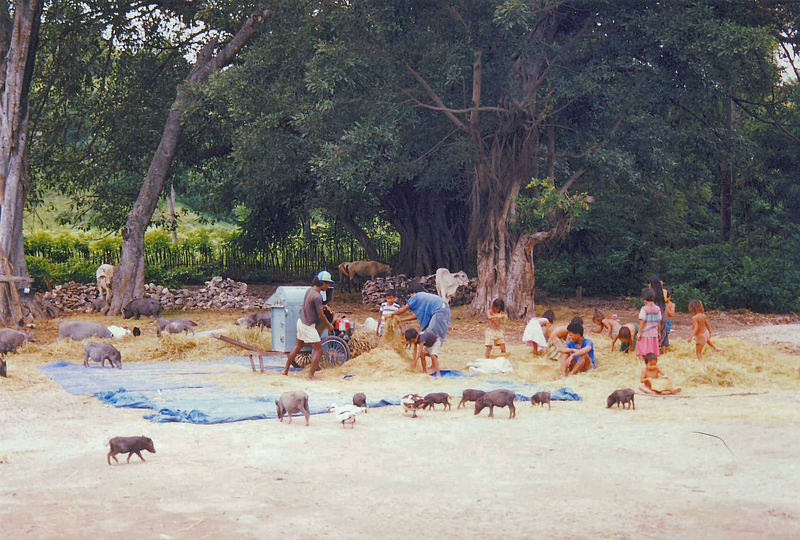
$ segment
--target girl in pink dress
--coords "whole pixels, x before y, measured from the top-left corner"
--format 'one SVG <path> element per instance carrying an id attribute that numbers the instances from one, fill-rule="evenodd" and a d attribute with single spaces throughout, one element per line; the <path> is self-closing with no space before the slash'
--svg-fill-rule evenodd
<path id="1" fill-rule="evenodd" d="M 651 289 L 647 289 L 642 296 L 646 304 L 640 309 L 639 318 L 642 322 L 636 346 L 635 354 L 643 360 L 646 354 L 652 353 L 658 356 L 659 352 L 660 324 L 662 317 L 661 309 L 655 303 L 655 292 Z"/>

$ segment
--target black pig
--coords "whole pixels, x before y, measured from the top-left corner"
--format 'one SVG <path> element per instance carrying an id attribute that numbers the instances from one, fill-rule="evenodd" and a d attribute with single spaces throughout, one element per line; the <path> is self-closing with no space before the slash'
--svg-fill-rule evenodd
<path id="1" fill-rule="evenodd" d="M 626 389 L 620 389 L 616 390 L 609 395 L 607 399 L 607 408 L 611 407 L 616 403 L 618 408 L 622 404 L 623 408 L 627 408 L 624 406 L 627 404 L 629 408 L 633 408 L 635 411 L 635 403 L 634 399 L 635 393 L 633 389 L 628 388 Z"/>
<path id="2" fill-rule="evenodd" d="M 365 393 L 355 393 L 352 401 L 354 406 L 361 407 L 368 409 L 368 407 Z M 365 413 L 367 412 L 365 409 Z"/>
<path id="3" fill-rule="evenodd" d="M 484 391 L 475 389 L 465 389 L 462 393 L 462 397 L 460 402 L 456 408 L 466 407 L 465 402 L 472 402 L 476 401 L 478 397 L 482 396 L 486 393 Z"/>
<path id="4" fill-rule="evenodd" d="M 515 408 L 514 404 L 515 394 L 512 390 L 501 389 L 489 392 L 477 398 L 475 402 L 475 415 L 479 414 L 482 409 L 488 406 L 490 409 L 489 417 L 493 417 L 493 409 L 495 406 L 502 407 L 508 407 L 510 411 L 509 419 L 516 417 L 515 416 Z"/>
<path id="5" fill-rule="evenodd" d="M 141 315 L 150 316 L 157 318 L 159 317 L 162 309 L 162 307 L 157 300 L 150 298 L 145 298 L 141 299 L 135 299 L 128 303 L 123 309 L 123 315 L 126 320 L 132 317 L 138 320 Z"/>
<path id="6" fill-rule="evenodd" d="M 444 407 L 444 411 L 451 408 L 450 402 L 450 398 L 449 394 L 442 392 L 438 393 L 430 393 L 426 395 L 423 399 L 424 401 L 423 408 L 428 408 L 435 409 L 435 404 L 442 404 Z"/>
<path id="7" fill-rule="evenodd" d="M 111 465 L 110 461 L 112 457 L 118 463 L 116 456 L 119 453 L 128 453 L 127 463 L 129 463 L 131 456 L 135 453 L 144 462 L 145 460 L 141 454 L 141 450 L 146 450 L 152 453 L 156 453 L 152 439 L 144 436 L 135 436 L 133 437 L 118 437 L 112 438 L 109 442 L 110 450 L 107 457 L 108 464 Z"/>
<path id="8" fill-rule="evenodd" d="M 550 403 L 551 399 L 550 393 L 546 391 L 541 391 L 543 392 L 538 392 L 532 395 L 530 399 L 532 406 L 538 404 L 542 406 L 546 403 L 550 409 L 551 407 Z"/>

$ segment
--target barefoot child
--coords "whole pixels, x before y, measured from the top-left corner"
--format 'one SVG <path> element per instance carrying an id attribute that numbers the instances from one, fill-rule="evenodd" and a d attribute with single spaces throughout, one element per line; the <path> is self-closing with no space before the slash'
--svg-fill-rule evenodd
<path id="1" fill-rule="evenodd" d="M 568 334 L 568 339 L 564 347 L 559 349 L 563 357 L 561 361 L 561 378 L 581 372 L 596 368 L 594 344 L 591 340 L 583 337 L 584 331 L 582 325 L 572 321 L 567 328 Z"/>
<path id="2" fill-rule="evenodd" d="M 638 340 L 636 346 L 635 354 L 644 361 L 644 356 L 649 353 L 653 353 L 657 356 L 659 352 L 660 328 L 660 324 L 662 317 L 661 310 L 655 303 L 655 292 L 651 289 L 646 289 L 643 294 L 645 305 L 640 309 L 639 318 L 642 322 Z"/>
<path id="3" fill-rule="evenodd" d="M 614 314 L 610 317 L 606 317 L 602 312 L 595 310 L 592 319 L 597 328 L 590 329 L 592 333 L 600 334 L 607 330 L 609 337 L 613 338 L 619 330 L 621 326 L 621 324 Z"/>
<path id="4" fill-rule="evenodd" d="M 554 320 L 554 314 L 552 310 L 547 310 L 542 317 L 533 317 L 526 326 L 521 340 L 528 345 L 533 347 L 533 355 L 540 355 L 547 347 L 547 341 L 549 337 L 551 324 Z"/>
<path id="5" fill-rule="evenodd" d="M 658 358 L 654 353 L 649 353 L 644 356 L 645 365 L 641 377 L 641 385 L 640 390 L 645 393 L 658 394 L 676 394 L 680 392 L 681 388 L 673 388 L 671 380 L 658 367 Z"/>
<path id="6" fill-rule="evenodd" d="M 635 323 L 628 323 L 619 327 L 616 335 L 612 334 L 611 352 L 614 352 L 614 346 L 618 340 L 620 343 L 620 352 L 627 353 L 634 350 L 639 328 Z"/>
<path id="7" fill-rule="evenodd" d="M 667 340 L 666 341 L 668 348 L 669 340 L 669 336 L 671 332 L 673 324 L 673 318 L 675 314 L 676 308 L 675 304 L 672 300 L 672 289 L 665 289 L 664 292 L 666 299 L 665 307 L 666 325 Z M 666 347 L 661 351 L 662 353 L 666 352 Z"/>
<path id="8" fill-rule="evenodd" d="M 688 305 L 689 312 L 693 315 L 692 322 L 692 334 L 686 341 L 690 343 L 694 338 L 696 345 L 696 353 L 698 360 L 702 360 L 702 352 L 706 343 L 710 346 L 717 352 L 723 352 L 710 341 L 711 331 L 707 317 L 704 312 L 704 306 L 700 300 L 692 300 Z"/>
<path id="9" fill-rule="evenodd" d="M 488 327 L 485 333 L 485 357 L 490 359 L 490 355 L 493 345 L 499 346 L 502 354 L 506 354 L 505 342 L 502 327 L 502 323 L 507 317 L 505 310 L 505 305 L 502 299 L 496 298 L 492 303 L 490 310 L 487 313 Z"/>
<path id="10" fill-rule="evenodd" d="M 410 365 L 410 370 L 414 370 L 418 361 L 421 363 L 422 373 L 427 373 L 427 365 L 426 358 L 430 355 L 433 372 L 437 378 L 441 376 L 438 360 L 438 356 L 442 346 L 441 341 L 437 335 L 430 331 L 419 333 L 415 329 L 411 328 L 406 330 L 404 334 L 407 344 L 413 344 L 414 348 L 413 360 Z"/>

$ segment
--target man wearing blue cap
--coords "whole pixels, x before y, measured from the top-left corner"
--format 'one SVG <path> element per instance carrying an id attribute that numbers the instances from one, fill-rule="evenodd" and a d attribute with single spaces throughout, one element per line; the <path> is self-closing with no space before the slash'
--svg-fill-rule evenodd
<path id="1" fill-rule="evenodd" d="M 326 291 L 333 282 L 330 272 L 322 270 L 312 280 L 312 285 L 305 294 L 303 305 L 297 324 L 297 342 L 295 347 L 289 355 L 282 375 L 288 375 L 289 368 L 302 347 L 306 344 L 312 345 L 312 360 L 309 370 L 308 380 L 314 379 L 314 373 L 318 370 L 322 355 L 321 339 L 316 327 L 320 323 L 326 325 L 329 331 L 333 331 L 334 327 L 325 316 L 323 309 L 323 302 L 321 291 Z"/>

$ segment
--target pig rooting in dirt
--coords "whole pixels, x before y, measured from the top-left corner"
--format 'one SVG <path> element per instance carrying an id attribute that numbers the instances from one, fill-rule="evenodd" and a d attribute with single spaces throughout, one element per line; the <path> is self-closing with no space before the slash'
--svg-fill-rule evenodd
<path id="1" fill-rule="evenodd" d="M 485 393 L 484 395 L 477 398 L 475 402 L 475 415 L 479 414 L 482 409 L 489 406 L 490 410 L 489 417 L 493 417 L 493 409 L 495 406 L 500 407 L 508 407 L 510 411 L 509 419 L 515 418 L 515 408 L 514 404 L 515 394 L 512 390 L 501 389 Z"/>
<path id="2" fill-rule="evenodd" d="M 352 401 L 354 406 L 361 407 L 368 409 L 368 407 L 365 393 L 355 393 Z"/>
<path id="3" fill-rule="evenodd" d="M 530 399 L 532 406 L 539 405 L 544 406 L 542 405 L 547 404 L 549 409 L 551 407 L 550 404 L 551 399 L 550 392 L 542 391 L 543 392 L 538 392 L 532 395 Z"/>
<path id="4" fill-rule="evenodd" d="M 77 341 L 83 340 L 92 337 L 97 337 L 103 339 L 113 338 L 113 336 L 106 326 L 96 323 L 85 321 L 73 320 L 75 321 L 65 321 L 59 324 L 58 331 L 59 335 L 59 339 L 63 339 L 68 338 Z"/>
<path id="5" fill-rule="evenodd" d="M 476 401 L 478 397 L 482 396 L 486 393 L 484 391 L 475 389 L 465 389 L 462 393 L 462 397 L 457 407 L 457 408 L 466 407 L 466 402 L 472 402 Z"/>
<path id="6" fill-rule="evenodd" d="M 101 362 L 101 367 L 104 367 L 105 361 L 108 360 L 111 367 L 116 367 L 121 369 L 122 365 L 121 360 L 121 353 L 112 345 L 107 343 L 93 342 L 85 342 L 84 347 L 85 354 L 84 361 L 84 366 L 88 368 L 88 360 L 90 359 L 95 362 Z"/>
<path id="7" fill-rule="evenodd" d="M 195 336 L 194 327 L 199 325 L 187 318 L 167 319 L 158 318 L 156 322 L 157 326 L 157 334 L 159 337 L 163 331 L 173 334 L 184 332 L 187 336 L 190 331 Z"/>
<path id="8" fill-rule="evenodd" d="M 607 399 L 607 408 L 611 408 L 615 404 L 619 407 L 621 403 L 623 408 L 631 408 L 635 410 L 635 401 L 634 399 L 635 393 L 633 389 L 628 388 L 626 389 L 620 389 L 616 390 L 609 395 Z"/>
<path id="9" fill-rule="evenodd" d="M 111 466 L 111 459 L 118 463 L 118 459 L 116 458 L 116 454 L 121 453 L 128 453 L 127 462 L 129 464 L 131 456 L 135 453 L 144 463 L 145 460 L 141 454 L 141 450 L 146 450 L 152 453 L 156 453 L 152 439 L 144 436 L 136 436 L 132 437 L 118 437 L 112 438 L 109 442 L 110 450 L 107 456 L 107 462 Z"/>
<path id="10" fill-rule="evenodd" d="M 148 298 L 141 299 L 135 299 L 128 303 L 123 309 L 123 316 L 126 320 L 132 317 L 138 320 L 141 315 L 150 316 L 157 318 L 159 317 L 162 309 L 162 307 L 156 299 Z"/>
<path id="11" fill-rule="evenodd" d="M 310 414 L 308 403 L 308 396 L 306 392 L 302 391 L 293 391 L 289 392 L 284 392 L 275 402 L 279 421 L 283 421 L 283 415 L 287 413 L 288 419 L 288 423 L 291 424 L 293 413 L 301 413 L 305 416 L 306 426 L 308 426 Z"/>
<path id="12" fill-rule="evenodd" d="M 446 410 L 451 408 L 450 402 L 450 398 L 449 394 L 441 392 L 442 393 L 430 393 L 426 395 L 423 399 L 424 401 L 423 408 L 427 409 L 428 408 L 435 409 L 435 404 L 442 404 L 445 411 Z"/>
<path id="13" fill-rule="evenodd" d="M 10 352 L 14 352 L 26 342 L 30 342 L 34 341 L 31 333 L 16 330 L 8 328 L 2 328 L 0 331 L 0 355 L 4 355 Z"/>

